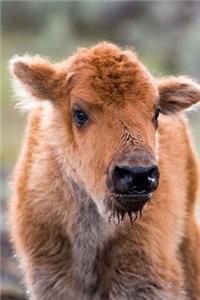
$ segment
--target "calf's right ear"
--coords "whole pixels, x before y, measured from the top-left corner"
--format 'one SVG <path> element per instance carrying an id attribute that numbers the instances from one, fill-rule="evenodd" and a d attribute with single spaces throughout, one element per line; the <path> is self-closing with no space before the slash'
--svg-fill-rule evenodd
<path id="1" fill-rule="evenodd" d="M 54 100 L 59 97 L 59 95 L 62 91 L 61 87 L 62 87 L 63 76 L 59 73 L 57 71 L 54 65 L 50 61 L 43 59 L 38 56 L 33 57 L 27 56 L 22 57 L 16 56 L 10 60 L 9 66 L 11 74 L 12 74 L 16 92 L 20 97 L 20 93 L 23 95 L 25 91 L 28 95 L 41 100 Z"/>
<path id="2" fill-rule="evenodd" d="M 181 76 L 179 77 L 170 77 L 162 78 L 157 80 L 157 84 L 159 92 L 159 105 L 161 109 L 161 112 L 165 114 L 171 113 L 175 113 L 182 110 L 186 109 L 192 105 L 197 103 L 200 102 L 200 85 L 193 80 L 186 77 Z"/>

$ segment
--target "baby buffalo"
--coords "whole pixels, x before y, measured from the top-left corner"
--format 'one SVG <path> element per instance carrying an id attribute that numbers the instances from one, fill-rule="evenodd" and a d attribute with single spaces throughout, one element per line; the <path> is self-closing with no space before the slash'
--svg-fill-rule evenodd
<path id="1" fill-rule="evenodd" d="M 123 300 L 127 299 L 144 300 L 200 300 L 200 233 L 195 216 L 198 180 L 197 163 L 183 110 L 200 101 L 200 86 L 192 80 L 184 77 L 153 78 L 132 50 L 123 50 L 112 44 L 104 42 L 89 49 L 82 49 L 65 61 L 55 64 L 39 57 L 15 57 L 11 60 L 10 67 L 16 92 L 24 97 L 20 105 L 29 109 L 27 129 L 23 149 L 13 178 L 13 198 L 10 209 L 11 237 L 25 273 L 27 285 L 33 300 Z"/>

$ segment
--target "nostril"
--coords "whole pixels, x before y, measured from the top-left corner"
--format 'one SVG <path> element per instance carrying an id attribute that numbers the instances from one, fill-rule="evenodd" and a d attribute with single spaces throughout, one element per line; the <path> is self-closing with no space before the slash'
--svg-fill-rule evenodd
<path id="1" fill-rule="evenodd" d="M 158 172 L 158 167 L 155 165 L 152 166 L 148 169 L 148 173 L 150 177 L 154 177 Z"/>
<path id="2" fill-rule="evenodd" d="M 130 189 L 133 184 L 133 177 L 132 173 L 128 167 L 124 166 L 121 167 L 117 166 L 116 166 L 113 171 L 113 172 L 112 176 L 116 192 L 123 193 L 127 193 Z"/>
<path id="3" fill-rule="evenodd" d="M 157 166 L 154 165 L 150 167 L 137 167 L 131 168 L 127 166 L 115 166 L 112 172 L 112 190 L 116 193 L 138 193 L 151 192 L 156 189 L 158 184 L 159 174 Z"/>
<path id="4" fill-rule="evenodd" d="M 149 187 L 152 188 L 157 185 L 157 181 L 155 177 L 148 177 L 148 179 Z"/>
<path id="5" fill-rule="evenodd" d="M 157 187 L 158 183 L 159 173 L 158 168 L 157 166 L 153 166 L 149 169 L 148 174 L 148 179 L 149 187 L 153 189 Z"/>
<path id="6" fill-rule="evenodd" d="M 113 176 L 114 178 L 121 179 L 126 179 L 127 177 L 127 179 L 131 176 L 131 172 L 127 169 L 129 168 L 116 166 L 114 169 Z"/>

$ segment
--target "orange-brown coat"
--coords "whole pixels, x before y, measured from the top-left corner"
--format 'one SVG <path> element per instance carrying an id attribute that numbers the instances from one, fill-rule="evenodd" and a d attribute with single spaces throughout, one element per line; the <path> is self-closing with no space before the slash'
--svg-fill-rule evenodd
<path id="1" fill-rule="evenodd" d="M 198 179 L 197 163 L 187 126 L 182 110 L 200 101 L 200 86 L 192 80 L 184 77 L 153 78 L 138 59 L 135 53 L 129 50 L 124 51 L 112 44 L 103 42 L 90 49 L 81 49 L 67 60 L 59 64 L 53 64 L 38 57 L 15 57 L 11 62 L 11 70 L 18 93 L 25 92 L 24 106 L 30 106 L 24 146 L 16 169 L 13 184 L 13 197 L 10 210 L 11 236 L 25 272 L 27 283 L 32 299 L 38 300 L 95 299 L 180 300 L 187 299 L 200 300 L 200 233 L 195 216 Z M 153 193 L 149 204 L 141 207 L 142 218 L 138 216 L 138 211 L 122 209 L 107 183 L 114 166 L 123 164 L 133 167 L 157 164 L 160 175 L 158 187 Z M 83 124 L 77 123 L 77 111 L 84 112 L 88 119 Z M 161 112 L 157 125 L 155 113 L 159 105 Z M 139 218 L 131 223 L 134 213 Z"/>

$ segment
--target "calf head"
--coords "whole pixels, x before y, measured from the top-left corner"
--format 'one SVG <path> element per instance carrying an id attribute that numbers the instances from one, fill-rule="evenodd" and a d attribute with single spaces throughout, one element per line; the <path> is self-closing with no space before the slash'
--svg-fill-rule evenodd
<path id="1" fill-rule="evenodd" d="M 159 121 L 159 113 L 167 114 L 176 113 L 199 101 L 200 95 L 199 85 L 189 79 L 181 77 L 170 77 L 157 80 L 153 78 L 131 50 L 123 51 L 115 45 L 107 43 L 101 43 L 91 49 L 81 49 L 74 55 L 67 60 L 59 64 L 53 64 L 46 60 L 37 57 L 31 58 L 15 57 L 11 62 L 11 71 L 17 84 L 33 98 L 37 104 L 40 100 L 47 100 L 51 106 L 51 113 L 47 118 L 55 122 L 49 122 L 51 137 L 50 141 L 57 141 L 56 148 L 61 164 L 69 179 L 86 192 L 95 203 L 101 215 L 105 216 L 107 212 L 111 215 L 123 217 L 127 212 L 130 217 L 143 209 L 145 203 L 149 200 L 159 184 L 159 171 L 156 155 L 156 133 Z"/>

